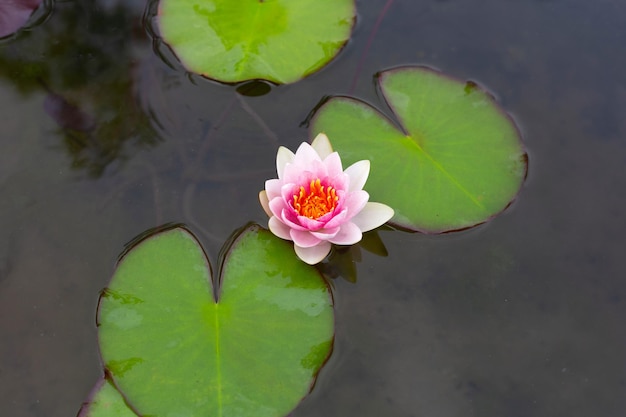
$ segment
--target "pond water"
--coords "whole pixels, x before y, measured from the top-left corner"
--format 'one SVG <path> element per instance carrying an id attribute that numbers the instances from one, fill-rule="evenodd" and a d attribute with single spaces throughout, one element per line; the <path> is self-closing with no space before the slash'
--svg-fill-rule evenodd
<path id="1" fill-rule="evenodd" d="M 124 244 L 148 229 L 167 222 L 184 222 L 198 235 L 214 265 L 222 244 L 234 230 L 249 221 L 267 222 L 256 196 L 266 179 L 274 175 L 275 151 L 280 144 L 293 149 L 309 135 L 302 121 L 325 94 L 351 94 L 381 107 L 371 79 L 377 71 L 404 64 L 426 64 L 461 79 L 471 79 L 489 88 L 519 124 L 530 157 L 529 176 L 516 202 L 492 222 L 464 232 L 435 236 L 389 231 L 379 233 L 390 255 L 381 258 L 363 251 L 356 283 L 334 280 L 337 331 L 334 352 L 311 393 L 291 416 L 500 416 L 623 416 L 626 409 L 626 168 L 626 56 L 624 52 L 626 3 L 615 0 L 432 0 L 358 1 L 358 20 L 350 43 L 328 67 L 304 80 L 257 97 L 241 96 L 233 88 L 187 74 L 163 47 L 156 50 L 142 22 L 143 1 L 58 1 L 47 21 L 0 44 L 0 261 L 0 416 L 73 416 L 102 372 L 97 349 L 95 314 L 99 291 L 106 286 Z"/>

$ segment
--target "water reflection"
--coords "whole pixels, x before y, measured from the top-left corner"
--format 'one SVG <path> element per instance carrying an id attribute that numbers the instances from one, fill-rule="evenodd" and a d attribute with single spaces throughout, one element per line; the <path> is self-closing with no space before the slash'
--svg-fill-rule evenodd
<path id="1" fill-rule="evenodd" d="M 104 8 L 97 2 L 57 3 L 53 16 L 35 31 L 25 32 L 0 48 L 0 77 L 10 80 L 25 96 L 43 92 L 47 94 L 44 104 L 45 112 L 56 122 L 58 145 L 71 157 L 71 167 L 85 172 L 94 177 L 99 177 L 113 161 L 128 159 L 136 150 L 158 143 L 158 138 L 143 110 L 138 106 L 133 94 L 135 82 L 134 62 L 138 59 L 138 49 L 148 41 L 139 26 L 140 21 L 135 11 L 120 4 Z"/>
<path id="2" fill-rule="evenodd" d="M 320 263 L 316 266 L 327 279 L 334 279 L 341 278 L 351 283 L 357 283 L 357 263 L 360 263 L 362 259 L 362 249 L 375 255 L 382 257 L 388 257 L 388 252 L 384 243 L 377 232 L 380 230 L 393 230 L 390 226 L 384 225 L 378 229 L 367 232 L 363 234 L 362 240 L 353 245 L 347 246 L 343 246 L 333 245 L 331 252 L 326 261 Z"/>

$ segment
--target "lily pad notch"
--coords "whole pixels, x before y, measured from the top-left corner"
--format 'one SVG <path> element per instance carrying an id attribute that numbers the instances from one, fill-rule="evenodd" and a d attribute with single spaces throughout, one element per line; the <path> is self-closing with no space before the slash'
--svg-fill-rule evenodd
<path id="1" fill-rule="evenodd" d="M 431 68 L 419 66 L 406 66 L 383 71 L 376 75 L 377 86 L 395 121 L 391 120 L 381 112 L 362 100 L 345 96 L 326 97 L 314 110 L 310 118 L 310 136 L 314 137 L 321 132 L 327 133 L 333 147 L 348 164 L 358 160 L 369 159 L 371 164 L 371 174 L 365 189 L 371 194 L 371 198 L 391 206 L 396 213 L 389 223 L 402 229 L 427 233 L 440 233 L 466 229 L 488 221 L 508 207 L 518 194 L 527 175 L 528 157 L 518 128 L 512 118 L 496 102 L 492 95 L 474 82 L 465 82 L 454 79 Z"/>
<path id="2" fill-rule="evenodd" d="M 178 226 L 159 231 L 134 243 L 121 258 L 108 288 L 102 293 L 97 318 L 101 354 L 107 375 L 136 414 L 157 416 L 180 415 L 261 415 L 274 417 L 285 416 L 309 393 L 321 368 L 330 356 L 334 339 L 334 311 L 329 286 L 317 270 L 296 258 L 290 245 L 257 225 L 249 225 L 234 235 L 224 253 L 219 283 L 220 299 L 215 301 L 209 262 L 198 241 L 188 229 Z"/>

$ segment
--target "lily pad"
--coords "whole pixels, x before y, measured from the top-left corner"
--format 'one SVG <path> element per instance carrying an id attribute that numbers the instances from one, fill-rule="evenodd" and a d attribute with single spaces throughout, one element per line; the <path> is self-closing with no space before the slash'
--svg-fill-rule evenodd
<path id="1" fill-rule="evenodd" d="M 462 82 L 425 67 L 401 67 L 380 73 L 377 77 L 378 86 L 397 121 L 392 121 L 368 104 L 350 97 L 332 97 L 320 105 L 311 120 L 311 136 L 324 131 L 347 165 L 363 159 L 371 160 L 371 172 L 365 188 L 370 194 L 372 200 L 387 204 L 396 211 L 390 223 L 406 229 L 428 233 L 437 233 L 468 228 L 487 221 L 506 208 L 518 193 L 527 173 L 527 156 L 518 130 L 512 119 L 500 108 L 491 95 L 472 82 Z"/>
<path id="2" fill-rule="evenodd" d="M 316 269 L 297 259 L 290 244 L 258 226 L 249 226 L 235 237 L 225 253 L 213 292 L 209 264 L 198 242 L 188 230 L 178 227 L 156 233 L 139 242 L 123 256 L 108 287 L 101 297 L 98 314 L 98 330 L 103 363 L 117 387 L 137 414 L 155 416 L 282 416 L 292 410 L 309 391 L 319 370 L 331 352 L 334 330 L 332 299 L 327 284 Z"/>
<path id="3" fill-rule="evenodd" d="M 318 70 L 329 62 L 342 48 L 349 39 L 355 18 L 355 0 L 162 0 L 159 5 L 159 31 L 164 40 L 172 49 L 185 67 L 194 72 L 224 82 L 238 82 L 251 79 L 263 79 L 277 83 L 292 83 Z"/>
<path id="4" fill-rule="evenodd" d="M 110 381 L 102 379 L 95 386 L 88 400 L 81 408 L 77 417 L 137 417 L 137 415 L 128 407 L 119 391 L 114 387 Z"/>
<path id="5" fill-rule="evenodd" d="M 0 2 L 0 38 L 7 36 L 15 32 L 25 24 L 26 24 L 34 11 L 38 8 L 42 1 L 43 0 L 4 0 Z"/>

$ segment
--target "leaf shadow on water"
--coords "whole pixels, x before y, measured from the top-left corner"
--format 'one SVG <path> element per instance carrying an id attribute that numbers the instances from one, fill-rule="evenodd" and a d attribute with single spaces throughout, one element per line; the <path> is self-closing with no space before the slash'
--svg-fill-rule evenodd
<path id="1" fill-rule="evenodd" d="M 55 124 L 45 145 L 68 155 L 72 169 L 80 178 L 110 182 L 109 191 L 103 194 L 101 209 L 105 210 L 111 202 L 127 195 L 146 180 L 153 193 L 154 225 L 161 224 L 168 216 L 163 210 L 165 196 L 162 191 L 164 182 L 177 181 L 183 220 L 200 230 L 204 236 L 219 243 L 222 238 L 211 233 L 197 221 L 194 211 L 198 189 L 217 183 L 226 183 L 271 176 L 272 169 L 227 173 L 218 168 L 207 173 L 207 156 L 215 152 L 222 126 L 235 112 L 243 112 L 268 140 L 266 146 L 278 147 L 278 136 L 248 102 L 248 97 L 266 93 L 272 88 L 269 84 L 249 84 L 235 87 L 224 87 L 233 92 L 216 120 L 202 118 L 203 128 L 199 136 L 181 139 L 175 130 L 185 131 L 180 118 L 185 109 L 172 109 L 162 93 L 169 79 L 175 80 L 180 76 L 198 85 L 207 81 L 184 72 L 173 75 L 160 69 L 160 61 L 150 54 L 149 40 L 142 31 L 135 11 L 121 3 L 107 8 L 100 8 L 97 2 L 73 4 L 58 3 L 51 18 L 36 31 L 26 32 L 4 44 L 0 50 L 0 77 L 10 80 L 24 97 L 45 94 L 42 106 Z M 169 157 L 164 161 L 153 157 L 154 151 L 167 141 L 179 159 Z M 37 59 L 41 55 L 51 56 L 45 60 Z"/>

